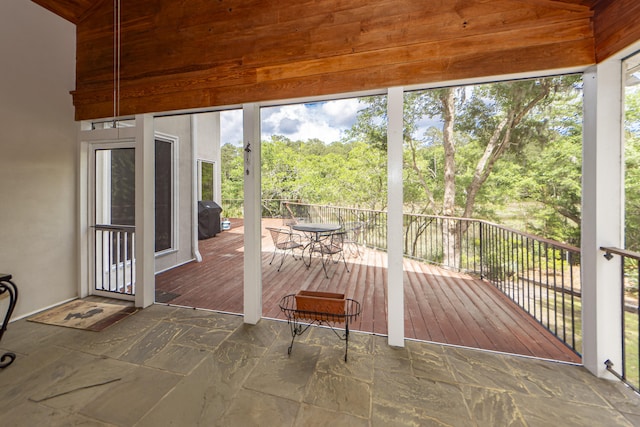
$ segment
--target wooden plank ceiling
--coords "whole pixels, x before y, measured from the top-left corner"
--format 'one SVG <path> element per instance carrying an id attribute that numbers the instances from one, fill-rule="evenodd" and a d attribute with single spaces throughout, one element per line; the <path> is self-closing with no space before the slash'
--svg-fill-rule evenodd
<path id="1" fill-rule="evenodd" d="M 35 3 L 49 10 L 67 20 L 75 24 L 77 24 L 92 13 L 100 4 L 110 0 L 31 0 Z M 603 0 L 525 0 L 531 3 L 563 3 L 574 4 L 588 7 L 592 9 L 596 4 Z"/>
<path id="2" fill-rule="evenodd" d="M 598 11 L 613 2 L 609 0 L 300 0 L 293 1 L 272 0 L 121 0 L 121 56 L 119 76 L 119 115 L 233 105 L 251 102 L 375 90 L 387 87 L 429 84 L 453 80 L 586 66 L 597 62 L 594 29 Z M 73 96 L 77 120 L 111 117 L 114 110 L 114 0 L 31 0 L 77 25 L 76 86 Z M 627 24 L 640 14 L 637 0 L 617 0 L 621 5 L 601 23 L 607 32 L 606 48 L 614 52 L 620 41 L 636 37 L 632 29 L 621 35 L 619 28 L 636 28 Z M 621 13 L 626 17 L 620 24 L 606 25 L 618 21 Z"/>

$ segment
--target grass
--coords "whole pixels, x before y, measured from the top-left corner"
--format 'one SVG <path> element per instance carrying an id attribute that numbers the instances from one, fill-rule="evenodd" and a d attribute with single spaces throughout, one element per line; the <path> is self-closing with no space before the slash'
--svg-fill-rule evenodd
<path id="1" fill-rule="evenodd" d="M 551 314 L 549 319 L 546 318 L 546 311 L 543 309 L 543 318 L 536 317 L 549 329 L 555 333 L 555 331 L 561 340 L 564 330 L 571 331 L 571 327 L 575 327 L 575 348 L 580 354 L 582 351 L 582 320 L 581 316 L 582 310 L 580 298 L 574 298 L 574 318 L 571 317 L 571 299 L 565 295 L 564 307 L 560 296 L 556 299 L 553 293 L 549 293 L 549 299 L 543 298 L 542 303 L 545 308 L 548 300 L 549 308 L 556 307 L 558 316 Z M 619 374 L 624 375 L 627 382 L 637 388 L 640 388 L 640 313 L 630 312 L 625 312 L 624 319 L 624 328 L 625 332 L 624 347 L 624 357 L 625 363 L 624 372 L 618 367 L 613 367 Z M 565 330 L 562 325 L 563 320 L 560 314 L 563 308 L 565 313 L 564 322 Z"/>
<path id="2" fill-rule="evenodd" d="M 625 312 L 624 318 L 625 322 L 625 374 L 627 381 L 635 387 L 640 389 L 640 363 L 639 340 L 639 313 Z"/>

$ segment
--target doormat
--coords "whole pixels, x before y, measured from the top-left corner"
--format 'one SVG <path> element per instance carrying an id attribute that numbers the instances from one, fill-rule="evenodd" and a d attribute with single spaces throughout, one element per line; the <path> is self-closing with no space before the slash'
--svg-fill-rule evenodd
<path id="1" fill-rule="evenodd" d="M 30 321 L 47 324 L 98 332 L 136 312 L 137 308 L 128 305 L 114 304 L 81 300 L 75 300 L 36 315 L 27 319 Z"/>
<path id="2" fill-rule="evenodd" d="M 180 296 L 180 294 L 168 292 L 160 290 L 156 290 L 155 293 L 155 302 L 158 303 L 168 303 L 174 299 Z"/>

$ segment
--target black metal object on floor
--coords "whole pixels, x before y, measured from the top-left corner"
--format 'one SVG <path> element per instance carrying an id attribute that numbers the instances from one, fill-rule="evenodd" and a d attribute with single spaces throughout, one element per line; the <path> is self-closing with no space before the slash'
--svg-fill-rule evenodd
<path id="1" fill-rule="evenodd" d="M 9 321 L 17 302 L 18 292 L 16 285 L 11 281 L 12 275 L 0 273 L 0 300 L 8 297 L 9 299 L 6 313 L 4 317 L 0 331 L 0 342 L 3 335 L 7 328 Z M 0 368 L 5 368 L 11 364 L 15 360 L 16 356 L 14 353 L 8 352 L 0 356 Z"/>
<path id="2" fill-rule="evenodd" d="M 328 326 L 340 339 L 345 341 L 345 352 L 344 359 L 347 363 L 349 332 L 349 323 L 356 320 L 361 310 L 360 303 L 352 299 L 345 299 L 339 300 L 344 302 L 344 309 L 339 313 L 335 312 L 325 311 L 321 308 L 317 310 L 301 309 L 297 307 L 296 294 L 291 294 L 283 297 L 279 304 L 280 308 L 285 315 L 290 326 L 292 338 L 291 343 L 288 348 L 288 354 L 291 354 L 294 341 L 296 336 L 302 335 L 308 328 L 314 324 Z M 337 324 L 345 324 L 344 334 L 341 336 L 336 328 Z"/>

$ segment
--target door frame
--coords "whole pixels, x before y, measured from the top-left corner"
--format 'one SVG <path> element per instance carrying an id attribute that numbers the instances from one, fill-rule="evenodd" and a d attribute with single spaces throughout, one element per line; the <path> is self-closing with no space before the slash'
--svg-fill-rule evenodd
<path id="1" fill-rule="evenodd" d="M 78 124 L 78 139 L 79 144 L 78 169 L 78 240 L 79 255 L 78 270 L 78 296 L 82 298 L 95 294 L 95 272 L 93 264 L 94 244 L 92 224 L 95 213 L 93 206 L 92 187 L 95 183 L 92 179 L 92 152 L 97 147 L 123 147 L 131 144 L 135 149 L 135 212 L 136 242 L 134 255 L 136 264 L 135 275 L 136 290 L 134 299 L 136 307 L 146 307 L 154 303 L 155 295 L 155 273 L 154 232 L 155 226 L 153 202 L 154 198 L 154 148 L 153 117 L 149 115 L 138 115 L 133 119 L 118 121 L 105 121 L 101 123 L 82 122 Z M 113 298 L 111 291 L 108 296 Z"/>
<path id="2" fill-rule="evenodd" d="M 123 283 L 124 287 L 122 293 L 116 290 L 112 291 L 101 290 L 97 289 L 97 274 L 105 275 L 103 271 L 98 272 L 97 230 L 98 220 L 97 222 L 98 207 L 107 203 L 105 199 L 111 191 L 111 187 L 104 188 L 105 192 L 101 195 L 97 190 L 99 170 L 97 152 L 104 150 L 129 149 L 135 150 L 135 140 L 126 139 L 115 142 L 98 142 L 89 144 L 89 193 L 88 197 L 89 223 L 90 258 L 93 262 L 89 263 L 90 279 L 89 294 L 118 299 L 128 300 L 133 301 L 135 297 L 135 291 L 127 292 L 126 282 Z M 109 257 L 108 273 L 110 276 L 113 267 L 115 264 L 115 277 L 120 276 L 119 272 L 120 268 L 120 261 L 114 261 Z M 134 254 L 131 252 L 131 263 L 128 268 L 130 271 L 131 286 L 134 287 L 135 281 L 135 276 L 133 275 L 135 260 Z M 101 270 L 105 269 L 104 253 L 100 262 Z M 122 269 L 127 271 L 127 260 L 122 261 Z M 112 220 L 107 224 L 102 221 L 99 222 L 103 225 L 112 225 Z M 102 196 L 102 203 L 97 199 Z M 123 274 L 123 280 L 127 276 Z M 101 171 L 106 174 L 106 170 Z M 101 166 L 108 166 L 104 164 Z"/>

